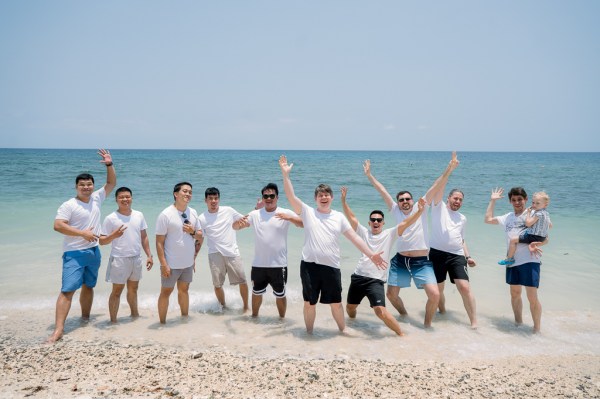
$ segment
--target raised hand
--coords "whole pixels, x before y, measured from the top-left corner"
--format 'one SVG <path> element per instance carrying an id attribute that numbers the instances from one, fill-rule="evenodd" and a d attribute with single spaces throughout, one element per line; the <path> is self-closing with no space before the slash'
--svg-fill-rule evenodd
<path id="1" fill-rule="evenodd" d="M 109 166 L 113 163 L 112 158 L 112 157 L 109 151 L 104 149 L 100 149 L 98 152 L 98 153 L 102 158 L 103 159 L 98 162 L 105 164 Z"/>
<path id="2" fill-rule="evenodd" d="M 363 166 L 364 173 L 366 176 L 370 176 L 371 174 L 371 168 L 370 159 L 369 161 L 368 159 L 364 161 Z"/>
<path id="3" fill-rule="evenodd" d="M 426 200 L 422 197 L 418 200 L 417 207 L 418 205 L 418 210 L 420 211 L 425 208 L 426 204 Z"/>
<path id="4" fill-rule="evenodd" d="M 499 199 L 503 198 L 503 195 L 502 195 L 504 191 L 503 188 L 496 187 L 496 188 L 492 190 L 491 196 L 490 199 L 494 201 Z"/>
<path id="5" fill-rule="evenodd" d="M 285 155 L 281 155 L 279 159 L 279 163 L 281 170 L 284 175 L 289 175 L 290 172 L 293 166 L 293 163 L 289 164 Z"/>
<path id="6" fill-rule="evenodd" d="M 121 225 L 115 230 L 110 234 L 115 238 L 118 238 L 122 236 L 127 228 L 127 226 L 123 225 Z"/>
<path id="7" fill-rule="evenodd" d="M 459 165 L 459 162 L 457 156 L 456 151 L 453 151 L 451 160 L 449 163 L 451 171 L 455 170 Z"/>
<path id="8" fill-rule="evenodd" d="M 347 192 L 348 192 L 348 188 L 346 186 L 342 186 L 340 190 L 341 192 L 341 200 L 344 201 L 346 200 Z"/>

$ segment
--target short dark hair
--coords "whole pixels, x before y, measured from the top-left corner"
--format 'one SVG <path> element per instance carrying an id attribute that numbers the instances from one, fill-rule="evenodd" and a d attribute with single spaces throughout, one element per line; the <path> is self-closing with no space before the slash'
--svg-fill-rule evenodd
<path id="1" fill-rule="evenodd" d="M 412 200 L 413 196 L 412 195 L 409 191 L 399 191 L 396 195 L 396 201 L 398 201 L 399 196 L 405 194 L 409 194 Z"/>
<path id="2" fill-rule="evenodd" d="M 375 214 L 380 214 L 382 217 L 383 220 L 385 217 L 384 213 L 380 210 L 374 210 L 370 213 L 369 218 L 373 217 L 371 216 Z"/>
<path id="3" fill-rule="evenodd" d="M 207 196 L 215 195 L 219 197 L 220 199 L 220 192 L 218 188 L 214 187 L 210 187 L 205 190 L 205 199 L 209 197 Z"/>
<path id="4" fill-rule="evenodd" d="M 178 183 L 174 186 L 173 193 L 179 192 L 180 191 L 182 186 L 187 185 L 191 187 L 189 188 L 192 188 L 192 184 L 186 181 Z M 175 196 L 173 194 L 173 196 L 175 200 Z"/>
<path id="5" fill-rule="evenodd" d="M 120 193 L 123 192 L 129 192 L 131 196 L 132 194 L 132 190 L 127 187 L 123 187 L 125 186 L 118 188 L 115 193 L 115 198 L 117 198 Z"/>
<path id="6" fill-rule="evenodd" d="M 92 175 L 88 173 L 80 173 L 76 178 L 76 185 L 78 184 L 80 180 L 91 180 L 93 184 L 94 183 L 95 183 L 94 179 Z"/>
<path id="7" fill-rule="evenodd" d="M 509 191 L 508 196 L 509 201 L 511 200 L 512 196 L 521 196 L 526 199 L 527 199 L 527 194 L 524 188 L 522 187 L 514 187 Z"/>
<path id="8" fill-rule="evenodd" d="M 314 195 L 316 199 L 318 193 L 328 193 L 332 196 L 333 196 L 333 192 L 330 186 L 326 184 L 320 184 L 316 187 Z"/>
<path id="9" fill-rule="evenodd" d="M 278 197 L 278 186 L 274 183 L 269 183 L 261 189 L 261 194 L 265 194 L 263 193 L 268 190 L 273 190 Z"/>
<path id="10" fill-rule="evenodd" d="M 463 191 L 457 188 L 454 188 L 449 192 L 448 197 L 451 197 L 453 194 L 458 192 L 459 193 L 463 196 L 463 200 L 465 196 L 463 192 Z"/>

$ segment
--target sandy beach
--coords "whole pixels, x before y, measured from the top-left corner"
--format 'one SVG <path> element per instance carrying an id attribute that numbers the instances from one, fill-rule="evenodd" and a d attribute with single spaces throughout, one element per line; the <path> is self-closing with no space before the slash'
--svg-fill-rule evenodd
<path id="1" fill-rule="evenodd" d="M 489 356 L 484 351 L 460 356 L 458 350 L 443 350 L 443 338 L 449 332 L 442 319 L 438 331 L 426 332 L 403 323 L 408 336 L 396 339 L 391 332 L 382 332 L 385 337 L 363 336 L 364 329 L 376 320 L 369 320 L 367 313 L 362 314 L 363 324 L 353 324 L 354 336 L 340 336 L 326 320 L 331 317 L 321 309 L 316 337 L 306 336 L 297 318 L 279 322 L 267 315 L 256 321 L 233 310 L 230 314 L 200 314 L 183 321 L 172 311 L 165 327 L 158 326 L 154 314 L 132 321 L 123 316 L 118 326 L 111 326 L 105 314 L 95 314 L 89 323 L 83 323 L 75 316 L 68 318 L 66 337 L 54 345 L 42 343 L 52 327 L 52 315 L 47 311 L 25 311 L 3 317 L 0 329 L 0 397 L 5 398 L 37 397 L 41 398 L 160 397 L 203 398 L 382 398 L 395 397 L 440 398 L 463 397 L 481 398 L 530 397 L 544 398 L 553 397 L 580 398 L 600 397 L 600 355 L 574 350 L 561 353 L 560 349 L 548 347 L 548 354 L 526 354 L 525 346 L 545 345 L 543 339 L 518 330 L 510 331 L 520 349 L 512 354 Z M 485 340 L 485 332 L 471 332 L 464 326 L 464 340 Z M 233 334 L 247 334 L 244 344 L 233 342 Z M 374 353 L 368 341 L 379 341 L 380 353 Z"/>

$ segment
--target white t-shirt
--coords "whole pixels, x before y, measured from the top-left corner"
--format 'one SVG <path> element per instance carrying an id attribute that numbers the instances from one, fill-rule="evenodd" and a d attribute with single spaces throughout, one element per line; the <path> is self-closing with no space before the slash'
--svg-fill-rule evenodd
<path id="1" fill-rule="evenodd" d="M 218 252 L 227 257 L 236 257 L 240 255 L 236 237 L 236 233 L 231 224 L 244 216 L 232 208 L 227 206 L 219 206 L 218 212 L 212 213 L 205 211 L 199 217 L 202 230 L 204 236 L 207 241 L 208 251 L 209 254 Z"/>
<path id="2" fill-rule="evenodd" d="M 255 233 L 255 243 L 254 258 L 252 266 L 259 267 L 283 267 L 287 266 L 287 233 L 291 222 L 274 217 L 276 213 L 283 213 L 296 216 L 291 210 L 277 207 L 274 212 L 268 212 L 263 208 L 251 211 L 248 216 L 248 220 Z"/>
<path id="3" fill-rule="evenodd" d="M 111 242 L 111 252 L 110 256 L 115 257 L 127 257 L 140 256 L 142 249 L 141 232 L 147 229 L 147 224 L 141 211 L 132 210 L 129 216 L 121 214 L 117 211 L 113 212 L 106 217 L 102 226 L 102 235 L 108 235 L 123 225 L 127 227 L 122 236 L 115 239 Z"/>
<path id="4" fill-rule="evenodd" d="M 394 242 L 398 238 L 397 231 L 397 226 L 383 230 L 380 234 L 374 235 L 372 233 L 369 229 L 364 226 L 359 224 L 356 231 L 359 236 L 363 239 L 374 253 L 378 253 L 382 251 L 381 257 L 384 259 L 390 259 L 390 255 Z M 385 282 L 387 280 L 388 270 L 387 268 L 383 270 L 379 269 L 366 255 L 362 254 L 354 273 L 361 276 L 378 279 Z"/>
<path id="5" fill-rule="evenodd" d="M 101 213 L 101 206 L 106 197 L 106 193 L 103 186 L 102 188 L 93 192 L 88 203 L 83 202 L 76 198 L 72 198 L 64 203 L 58 208 L 55 220 L 66 220 L 69 225 L 80 230 L 87 230 L 92 226 L 94 234 L 100 235 Z M 91 242 L 79 236 L 72 236 L 64 235 L 63 246 L 63 252 L 92 248 L 98 245 L 97 241 Z"/>
<path id="6" fill-rule="evenodd" d="M 507 249 L 511 238 L 518 237 L 521 232 L 527 228 L 525 223 L 526 217 L 526 212 L 523 212 L 520 216 L 515 216 L 514 212 L 509 213 L 501 216 L 494 217 L 503 228 L 504 226 L 507 245 Z M 507 267 L 512 267 L 527 263 L 541 263 L 540 259 L 535 257 L 529 252 L 528 245 L 519 243 L 514 256 L 515 260 L 515 263 Z"/>
<path id="7" fill-rule="evenodd" d="M 195 241 L 190 234 L 183 231 L 183 225 L 184 219 L 181 212 L 172 204 L 161 212 L 157 218 L 155 235 L 165 235 L 165 241 L 164 246 L 165 256 L 168 264 L 171 269 L 182 269 L 190 267 L 194 265 Z M 196 229 L 200 228 L 199 218 L 195 210 L 188 207 L 184 212 L 192 226 Z"/>
<path id="8" fill-rule="evenodd" d="M 421 215 L 415 222 L 405 229 L 402 235 L 397 241 L 397 252 L 401 252 L 417 250 L 429 250 L 428 235 L 428 229 L 427 212 L 428 204 L 426 207 Z M 409 216 L 417 212 L 418 212 L 418 207 L 414 205 L 410 215 L 405 215 L 395 202 L 391 210 L 391 211 L 395 218 L 397 224 L 399 224 Z"/>
<path id="9" fill-rule="evenodd" d="M 321 213 L 302 202 L 301 216 L 304 226 L 305 238 L 302 253 L 302 259 L 307 262 L 311 262 L 336 268 L 340 268 L 340 253 L 339 236 L 347 231 L 351 229 L 351 225 L 343 214 L 332 209 L 329 213 Z"/>
<path id="10" fill-rule="evenodd" d="M 457 255 L 464 255 L 463 242 L 466 223 L 467 220 L 465 216 L 459 212 L 449 209 L 444 201 L 440 201 L 437 205 L 434 204 L 431 208 L 431 234 L 429 243 L 431 248 Z"/>

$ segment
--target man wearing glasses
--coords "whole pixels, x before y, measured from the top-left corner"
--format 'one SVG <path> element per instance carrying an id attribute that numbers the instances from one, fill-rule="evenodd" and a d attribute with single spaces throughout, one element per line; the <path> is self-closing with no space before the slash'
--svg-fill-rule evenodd
<path id="1" fill-rule="evenodd" d="M 182 317 L 187 317 L 189 310 L 189 286 L 192 281 L 195 268 L 195 258 L 200 249 L 203 239 L 197 212 L 189 206 L 192 196 L 192 185 L 187 182 L 180 182 L 175 185 L 173 190 L 174 204 L 164 209 L 158 217 L 156 224 L 156 250 L 160 262 L 161 280 L 161 290 L 158 301 L 159 322 L 165 325 L 169 302 L 169 298 L 176 284 L 178 292 L 178 300 Z"/>
<path id="2" fill-rule="evenodd" d="M 220 191 L 215 187 L 210 187 L 205 190 L 205 202 L 208 210 L 204 212 L 199 217 L 203 233 L 207 240 L 209 265 L 216 297 L 222 307 L 226 307 L 225 294 L 223 286 L 227 275 L 230 285 L 239 285 L 239 290 L 243 305 L 243 312 L 248 311 L 248 288 L 245 274 L 237 242 L 236 233 L 233 229 L 232 224 L 244 216 L 229 206 L 220 206 Z"/>
<path id="3" fill-rule="evenodd" d="M 377 266 L 366 256 L 362 255 L 354 272 L 351 277 L 351 282 L 348 290 L 346 312 L 350 318 L 355 318 L 357 313 L 357 307 L 366 295 L 374 312 L 385 324 L 399 336 L 403 335 L 398 322 L 386 309 L 385 304 L 384 284 L 387 279 L 387 268 Z M 418 203 L 418 211 L 412 214 L 397 226 L 383 230 L 385 222 L 383 212 L 379 210 L 373 210 L 369 216 L 369 223 L 370 230 L 361 225 L 346 200 L 348 188 L 341 187 L 341 200 L 345 214 L 353 229 L 365 242 L 373 252 L 383 251 L 382 258 L 387 259 L 397 237 L 402 235 L 405 229 L 417 220 L 421 215 L 425 207 L 425 199 L 420 199 Z"/>
<path id="4" fill-rule="evenodd" d="M 400 288 L 410 287 L 412 279 L 418 289 L 424 289 L 428 299 L 426 305 L 424 323 L 425 328 L 431 327 L 432 320 L 438 305 L 440 294 L 432 264 L 428 259 L 429 250 L 427 220 L 427 209 L 425 209 L 420 218 L 405 230 L 403 234 L 397 241 L 397 254 L 391 259 L 386 296 L 401 315 L 406 316 L 407 312 L 399 295 Z M 408 191 L 400 191 L 396 196 L 396 203 L 382 184 L 372 175 L 370 161 L 366 160 L 363 166 L 365 174 L 374 187 L 378 191 L 395 218 L 397 223 L 401 223 L 412 214 L 418 211 L 414 206 L 412 194 Z M 445 171 L 433 184 L 424 196 L 426 208 L 430 205 L 435 194 L 440 188 L 443 178 L 451 173 L 449 164 Z"/>
<path id="5" fill-rule="evenodd" d="M 287 236 L 290 223 L 302 228 L 302 220 L 290 210 L 278 207 L 278 185 L 269 182 L 261 191 L 261 198 L 257 204 L 256 209 L 237 221 L 233 223 L 233 229 L 238 230 L 248 227 L 252 227 L 255 234 L 255 249 L 251 272 L 252 288 L 252 316 L 257 318 L 262 302 L 262 298 L 269 284 L 272 288 L 273 294 L 276 298 L 276 305 L 280 317 L 284 319 L 287 305 L 286 296 L 286 288 L 288 272 L 287 247 Z"/>

